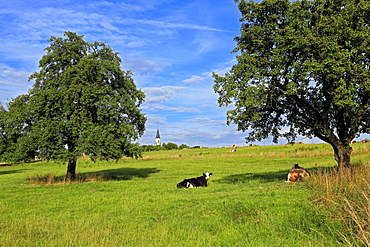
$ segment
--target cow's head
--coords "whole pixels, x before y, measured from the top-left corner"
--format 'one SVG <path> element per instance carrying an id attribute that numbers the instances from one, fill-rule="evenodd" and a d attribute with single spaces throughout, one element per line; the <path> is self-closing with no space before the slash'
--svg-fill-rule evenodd
<path id="1" fill-rule="evenodd" d="M 294 164 L 292 168 L 293 169 L 304 169 L 298 165 L 300 164 Z"/>
<path id="2" fill-rule="evenodd" d="M 209 177 L 213 174 L 211 173 L 205 172 L 207 173 L 203 173 L 203 175 L 207 180 L 211 178 Z"/>

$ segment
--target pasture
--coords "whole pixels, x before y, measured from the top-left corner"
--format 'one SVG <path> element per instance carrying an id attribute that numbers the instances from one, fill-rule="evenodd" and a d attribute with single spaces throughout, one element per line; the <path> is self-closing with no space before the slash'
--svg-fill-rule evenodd
<path id="1" fill-rule="evenodd" d="M 298 183 L 284 183 L 287 172 L 295 162 L 311 171 L 336 165 L 330 145 L 320 144 L 302 145 L 291 146 L 241 147 L 234 153 L 229 152 L 230 148 L 174 150 L 143 153 L 143 157 L 137 160 L 123 159 L 117 162 L 93 162 L 85 158 L 78 159 L 77 172 L 84 182 L 78 183 L 67 183 L 62 181 L 67 165 L 43 161 L 12 166 L 0 166 L 0 215 L 0 246 L 171 246 L 341 246 L 341 241 L 338 235 L 341 225 L 329 217 L 327 212 L 312 202 L 312 192 L 305 181 Z M 201 176 L 203 172 L 213 172 L 207 188 L 177 189 L 176 184 L 186 178 Z M 354 162 L 368 160 L 369 144 L 355 144 L 352 158 Z"/>

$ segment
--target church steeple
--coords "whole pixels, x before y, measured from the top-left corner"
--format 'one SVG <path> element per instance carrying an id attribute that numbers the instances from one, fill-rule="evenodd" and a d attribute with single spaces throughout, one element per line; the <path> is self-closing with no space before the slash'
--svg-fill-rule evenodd
<path id="1" fill-rule="evenodd" d="M 159 129 L 157 129 L 156 138 L 159 138 L 160 139 Z"/>
<path id="2" fill-rule="evenodd" d="M 154 143 L 155 146 L 159 145 L 160 147 L 161 143 L 160 138 L 159 129 L 157 129 L 157 131 L 155 139 L 155 145 Z"/>

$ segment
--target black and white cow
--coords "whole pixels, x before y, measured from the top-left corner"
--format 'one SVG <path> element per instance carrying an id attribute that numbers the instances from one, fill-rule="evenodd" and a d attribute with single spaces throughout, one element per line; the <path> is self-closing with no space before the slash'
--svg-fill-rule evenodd
<path id="1" fill-rule="evenodd" d="M 207 182 L 212 174 L 207 172 L 202 174 L 204 175 L 203 176 L 194 178 L 186 179 L 185 179 L 181 182 L 177 184 L 177 188 L 191 188 L 202 187 L 206 187 L 208 186 Z"/>

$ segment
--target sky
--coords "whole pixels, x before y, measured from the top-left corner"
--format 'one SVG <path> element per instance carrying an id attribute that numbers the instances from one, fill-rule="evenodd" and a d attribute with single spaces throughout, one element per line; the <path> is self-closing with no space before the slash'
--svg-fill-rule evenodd
<path id="1" fill-rule="evenodd" d="M 2 2 L 0 13 L 0 101 L 4 107 L 8 101 L 22 94 L 26 94 L 33 84 L 27 77 L 38 70 L 38 62 L 45 53 L 44 49 L 49 45 L 48 39 L 52 36 L 61 37 L 65 31 L 71 31 L 84 36 L 86 42 L 103 41 L 119 54 L 122 61 L 122 69 L 132 71 L 135 85 L 146 94 L 146 99 L 141 108 L 147 118 L 145 134 L 138 140 L 141 145 L 153 145 L 157 129 L 159 129 L 162 143 L 172 142 L 178 145 L 185 144 L 189 146 L 216 147 L 246 146 L 245 138 L 247 134 L 236 130 L 237 125 L 226 125 L 226 108 L 220 108 L 217 103 L 218 95 L 214 93 L 212 71 L 223 76 L 236 62 L 235 53 L 231 53 L 236 45 L 233 38 L 240 35 L 240 13 L 234 0 L 121 0 L 96 1 L 92 0 L 60 0 L 56 1 L 42 0 L 14 0 Z M 307 143 L 316 143 L 320 140 L 301 137 L 297 140 Z M 257 145 L 272 145 L 271 139 L 253 143 Z M 285 140 L 281 139 L 278 144 L 286 144 Z"/>

